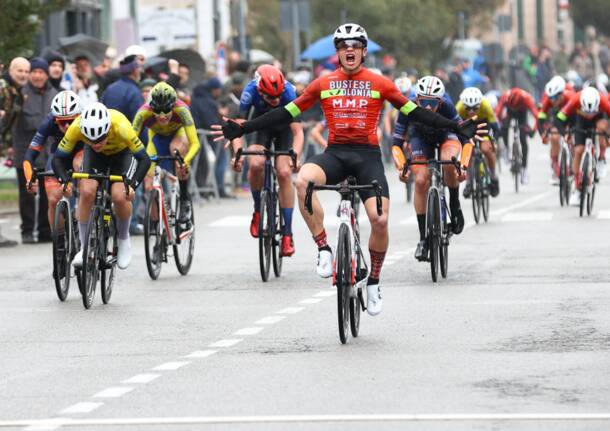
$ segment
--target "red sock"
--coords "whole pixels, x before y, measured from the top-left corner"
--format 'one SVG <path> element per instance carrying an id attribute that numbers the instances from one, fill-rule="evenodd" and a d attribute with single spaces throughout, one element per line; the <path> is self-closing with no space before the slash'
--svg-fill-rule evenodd
<path id="1" fill-rule="evenodd" d="M 386 253 L 386 251 L 380 252 L 369 249 L 371 261 L 371 269 L 369 277 L 375 280 L 379 280 L 379 277 Z"/>
<path id="2" fill-rule="evenodd" d="M 318 248 L 321 248 L 328 247 L 326 231 L 323 228 L 322 232 L 317 235 L 313 236 L 313 238 Z"/>

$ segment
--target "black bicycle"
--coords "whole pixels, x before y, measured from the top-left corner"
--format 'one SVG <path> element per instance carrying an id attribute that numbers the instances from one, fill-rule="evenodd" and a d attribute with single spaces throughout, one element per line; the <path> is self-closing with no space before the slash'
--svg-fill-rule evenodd
<path id="1" fill-rule="evenodd" d="M 56 205 L 52 232 L 53 272 L 53 276 L 56 292 L 60 301 L 65 301 L 68 295 L 70 283 L 72 278 L 76 278 L 80 290 L 81 275 L 79 268 L 73 269 L 71 262 L 80 249 L 78 221 L 74 215 L 74 209 L 67 198 L 62 197 Z M 56 177 L 55 173 L 51 171 L 45 171 L 35 167 L 32 173 L 32 178 L 28 184 L 28 188 L 31 188 L 34 181 L 41 180 L 46 177 Z M 67 190 L 68 182 L 64 186 L 64 191 Z"/>
<path id="2" fill-rule="evenodd" d="M 236 151 L 235 160 L 236 165 L 243 155 L 258 156 L 265 156 L 264 173 L 264 181 L 260 201 L 260 217 L 258 229 L 259 249 L 259 262 L 261 278 L 264 282 L 268 281 L 270 269 L 271 257 L 272 255 L 274 273 L 277 278 L 281 275 L 282 265 L 282 255 L 280 251 L 281 234 L 284 223 L 279 205 L 278 189 L 277 180 L 273 165 L 273 161 L 278 156 L 289 156 L 292 160 L 293 166 L 296 166 L 296 154 L 292 149 L 285 151 L 274 151 L 269 149 L 265 149 L 261 151 L 251 151 L 240 149 Z"/>
<path id="3" fill-rule="evenodd" d="M 579 214 L 581 218 L 586 210 L 587 215 L 591 215 L 595 196 L 596 183 L 599 181 L 597 170 L 598 155 L 600 154 L 600 148 L 599 137 L 608 137 L 608 134 L 604 132 L 598 132 L 593 129 L 575 129 L 574 132 L 580 132 L 586 135 L 584 152 L 581 159 L 580 165 L 580 169 L 578 174 L 580 178 L 580 189 Z"/>
<path id="4" fill-rule="evenodd" d="M 127 177 L 120 175 L 73 173 L 71 179 L 93 179 L 98 181 L 98 185 L 94 204 L 91 210 L 85 243 L 83 245 L 83 256 L 81 290 L 84 308 L 89 309 L 92 304 L 98 279 L 100 283 L 102 300 L 105 305 L 109 302 L 112 292 L 117 262 L 118 246 L 118 233 L 116 225 L 116 218 L 112 210 L 112 204 L 110 192 L 111 182 L 124 182 L 126 193 L 130 193 Z"/>
<path id="5" fill-rule="evenodd" d="M 449 221 L 451 218 L 450 210 L 446 203 L 445 191 L 446 187 L 443 177 L 442 170 L 442 165 L 450 165 L 456 168 L 459 176 L 461 170 L 459 162 L 454 156 L 451 160 L 440 160 L 440 148 L 436 148 L 436 158 L 425 161 L 413 161 L 409 158 L 403 169 L 403 175 L 406 175 L 408 170 L 411 165 L 427 165 L 430 173 L 430 185 L 427 196 L 426 217 L 426 240 L 428 245 L 431 274 L 433 282 L 437 282 L 439 265 L 443 279 L 447 277 L 448 267 L 448 248 L 451 237 L 453 233 Z"/>
<path id="6" fill-rule="evenodd" d="M 512 131 L 513 136 L 511 148 L 511 165 L 510 169 L 514 180 L 515 192 L 519 193 L 519 183 L 521 179 L 522 173 L 522 145 L 520 135 L 520 128 L 517 119 L 511 117 L 510 123 L 510 127 Z"/>
<path id="7" fill-rule="evenodd" d="M 368 185 L 357 185 L 354 177 L 349 177 L 348 180 L 338 185 L 316 185 L 310 181 L 308 185 L 304 205 L 309 213 L 313 214 L 312 201 L 312 195 L 315 190 L 330 190 L 337 191 L 341 197 L 339 213 L 340 217 L 340 222 L 337 239 L 336 254 L 334 261 L 333 282 L 337 289 L 338 321 L 340 342 L 346 344 L 350 329 L 353 337 L 357 337 L 359 333 L 360 311 L 367 310 L 364 304 L 363 291 L 368 275 L 368 266 L 362 252 L 360 238 L 358 218 L 354 209 L 357 204 L 357 191 L 374 190 L 376 196 L 377 214 L 382 215 L 382 187 L 375 181 Z"/>
<path id="8" fill-rule="evenodd" d="M 469 171 L 468 181 L 472 191 L 472 201 L 473 213 L 475 221 L 478 225 L 482 214 L 485 222 L 487 222 L 489 216 L 490 198 L 491 190 L 490 192 L 491 177 L 489 167 L 486 159 L 481 150 L 479 140 L 475 140 L 475 145 L 473 151 L 472 159 Z"/>

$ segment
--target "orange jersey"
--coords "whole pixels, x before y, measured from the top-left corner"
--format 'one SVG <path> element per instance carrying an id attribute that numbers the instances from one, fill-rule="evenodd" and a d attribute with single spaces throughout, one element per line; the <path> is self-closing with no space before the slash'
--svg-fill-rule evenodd
<path id="1" fill-rule="evenodd" d="M 329 145 L 348 144 L 379 145 L 377 131 L 380 114 L 386 100 L 407 115 L 417 107 L 406 98 L 392 81 L 382 76 L 378 75 L 363 67 L 360 71 L 352 75 L 345 74 L 340 68 L 325 76 L 317 78 L 305 89 L 302 95 L 285 107 L 293 117 L 308 109 L 318 101 L 320 101 L 327 123 L 329 132 L 328 139 Z"/>
<path id="2" fill-rule="evenodd" d="M 593 116 L 585 114 L 581 111 L 581 104 L 580 100 L 581 92 L 579 92 L 574 94 L 570 100 L 565 104 L 557 116 L 561 121 L 567 121 L 567 119 L 574 115 L 578 115 L 590 118 Z M 594 115 L 595 116 L 604 113 L 610 116 L 610 102 L 607 97 L 601 95 L 599 109 L 599 113 Z"/>
<path id="3" fill-rule="evenodd" d="M 553 102 L 545 93 L 542 99 L 541 106 L 538 116 L 539 119 L 546 119 L 549 114 L 553 111 L 557 112 L 570 101 L 574 94 L 574 90 L 566 86 L 565 90 L 564 90 L 560 99 L 557 104 L 553 104 Z"/>

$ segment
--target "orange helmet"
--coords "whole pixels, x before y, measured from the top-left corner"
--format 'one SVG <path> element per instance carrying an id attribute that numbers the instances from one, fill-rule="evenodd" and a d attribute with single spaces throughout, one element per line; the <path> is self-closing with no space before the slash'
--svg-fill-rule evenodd
<path id="1" fill-rule="evenodd" d="M 514 89 L 511 89 L 507 99 L 507 104 L 509 108 L 516 108 L 522 105 L 524 100 L 524 98 L 521 90 L 517 88 L 512 88 Z"/>
<path id="2" fill-rule="evenodd" d="M 285 86 L 285 80 L 281 71 L 277 68 L 271 65 L 260 65 L 256 71 L 255 76 L 258 90 L 267 95 L 273 97 L 277 97 L 281 95 Z"/>

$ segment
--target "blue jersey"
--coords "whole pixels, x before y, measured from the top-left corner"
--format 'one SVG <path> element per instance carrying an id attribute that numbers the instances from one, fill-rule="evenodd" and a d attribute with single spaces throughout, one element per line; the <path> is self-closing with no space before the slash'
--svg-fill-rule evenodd
<path id="1" fill-rule="evenodd" d="M 51 147 L 49 153 L 52 154 L 54 153 L 63 135 L 63 134 L 55 122 L 55 117 L 51 114 L 48 115 L 38 128 L 23 159 L 30 161 L 33 166 L 37 157 L 44 149 L 47 139 L 51 138 Z"/>
<path id="2" fill-rule="evenodd" d="M 252 107 L 254 110 L 254 117 L 257 117 L 274 108 L 267 103 L 258 92 L 256 80 L 251 80 L 243 90 L 240 101 L 240 113 L 245 119 Z M 284 90 L 280 97 L 280 102 L 278 106 L 284 106 L 296 99 L 296 91 L 294 85 L 287 81 L 286 80 Z"/>
<path id="3" fill-rule="evenodd" d="M 432 127 L 416 122 L 409 116 L 400 113 L 396 122 L 393 138 L 393 145 L 401 146 L 407 133 L 411 139 L 416 138 L 424 141 L 432 145 L 444 142 L 449 136 L 449 132 Z M 460 122 L 461 120 L 454 105 L 447 94 L 443 98 L 439 107 L 437 113 L 452 121 Z M 416 103 L 416 97 L 412 94 L 410 99 Z"/>

